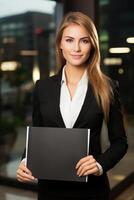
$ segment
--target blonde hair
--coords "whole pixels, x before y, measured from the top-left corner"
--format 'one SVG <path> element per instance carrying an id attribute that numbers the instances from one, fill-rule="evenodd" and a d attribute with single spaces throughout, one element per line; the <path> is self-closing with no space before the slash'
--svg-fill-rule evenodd
<path id="1" fill-rule="evenodd" d="M 111 82 L 109 77 L 108 77 L 101 71 L 100 66 L 100 56 L 99 41 L 97 31 L 92 20 L 87 16 L 84 14 L 80 12 L 69 12 L 64 18 L 62 21 L 56 36 L 56 58 L 58 66 L 58 67 L 62 68 L 65 65 L 66 61 L 63 56 L 60 46 L 61 41 L 63 32 L 66 27 L 73 23 L 85 28 L 89 35 L 89 37 L 91 44 L 91 50 L 90 55 L 87 61 L 87 69 L 89 81 L 90 82 L 94 92 L 98 105 L 102 108 L 104 115 L 104 117 L 106 121 L 108 120 L 110 105 L 110 101 L 113 93 L 112 90 L 110 82 Z"/>

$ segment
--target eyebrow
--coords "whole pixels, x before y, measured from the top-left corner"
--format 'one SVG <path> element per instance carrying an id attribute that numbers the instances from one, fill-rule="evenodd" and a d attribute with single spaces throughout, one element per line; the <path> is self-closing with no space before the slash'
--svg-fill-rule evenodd
<path id="1" fill-rule="evenodd" d="M 87 36 L 83 37 L 79 39 L 89 39 L 89 37 Z M 64 36 L 66 39 L 66 37 L 68 38 L 75 39 L 73 37 L 69 36 Z"/>

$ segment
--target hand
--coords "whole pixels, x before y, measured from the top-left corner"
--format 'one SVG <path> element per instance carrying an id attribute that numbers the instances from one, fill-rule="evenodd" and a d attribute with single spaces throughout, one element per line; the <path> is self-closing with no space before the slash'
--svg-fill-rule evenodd
<path id="1" fill-rule="evenodd" d="M 100 172 L 98 167 L 96 163 L 97 163 L 93 156 L 91 155 L 85 157 L 81 159 L 80 159 L 76 166 L 77 171 L 77 175 L 80 176 L 86 176 L 92 174 L 98 176 L 99 176 Z"/>
<path id="2" fill-rule="evenodd" d="M 37 180 L 34 176 L 33 178 L 31 171 L 26 167 L 25 162 L 22 161 L 19 166 L 17 172 L 16 176 L 18 181 L 23 182 L 32 182 L 36 180 Z"/>

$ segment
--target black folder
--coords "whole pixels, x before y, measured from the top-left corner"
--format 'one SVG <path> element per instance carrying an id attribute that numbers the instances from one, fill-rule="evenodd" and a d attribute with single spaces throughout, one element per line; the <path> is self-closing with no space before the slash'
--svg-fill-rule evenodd
<path id="1" fill-rule="evenodd" d="M 33 176 L 40 179 L 53 180 L 71 181 L 86 182 L 88 181 L 88 176 L 84 176 L 80 177 L 77 175 L 75 167 L 78 161 L 82 158 L 88 155 L 89 151 L 90 129 L 62 128 L 39 127 L 27 127 L 26 153 L 27 166 L 32 172 Z"/>

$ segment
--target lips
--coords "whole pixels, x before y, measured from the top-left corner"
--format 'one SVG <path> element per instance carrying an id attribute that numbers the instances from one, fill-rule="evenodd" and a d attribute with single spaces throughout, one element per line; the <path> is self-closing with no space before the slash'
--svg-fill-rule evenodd
<path id="1" fill-rule="evenodd" d="M 75 59 L 80 59 L 82 56 L 83 55 L 70 55 Z"/>

